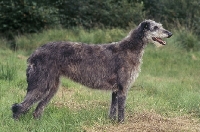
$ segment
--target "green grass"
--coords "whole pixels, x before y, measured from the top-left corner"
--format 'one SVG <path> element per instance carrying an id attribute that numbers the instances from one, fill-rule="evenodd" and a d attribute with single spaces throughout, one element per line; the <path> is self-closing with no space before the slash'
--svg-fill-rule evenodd
<path id="1" fill-rule="evenodd" d="M 35 121 L 32 117 L 32 113 L 36 105 L 25 115 L 18 121 L 13 120 L 10 108 L 13 103 L 22 101 L 26 93 L 26 88 L 27 86 L 25 73 L 26 69 L 26 59 L 35 48 L 43 44 L 53 40 L 78 41 L 89 43 L 105 43 L 119 40 L 126 36 L 128 31 L 117 29 L 108 30 L 104 29 L 96 29 L 89 31 L 81 29 L 67 30 L 59 29 L 52 29 L 39 34 L 35 34 L 16 37 L 16 41 L 19 50 L 14 52 L 10 50 L 6 47 L 7 42 L 4 40 L 0 40 L 0 112 L 0 132 L 22 132 L 31 131 L 35 132 L 50 131 L 70 131 L 84 131 L 84 129 L 96 125 L 98 126 L 113 125 L 107 117 L 110 101 L 111 92 L 92 90 L 71 81 L 63 78 L 60 88 L 57 94 L 49 104 L 44 113 L 41 119 Z M 196 118 L 200 118 L 200 87 L 200 72 L 199 68 L 200 62 L 200 51 L 189 51 L 181 47 L 180 42 L 176 40 L 179 36 L 176 31 L 173 37 L 167 40 L 168 44 L 162 48 L 157 48 L 149 44 L 145 51 L 141 73 L 133 86 L 128 93 L 126 109 L 126 116 L 132 115 L 133 113 L 143 111 L 150 111 L 152 110 L 159 114 L 175 117 L 181 115 L 189 114 Z"/>
<path id="2" fill-rule="evenodd" d="M 28 35 L 16 37 L 15 39 L 16 41 L 17 48 L 23 50 L 27 50 L 31 51 L 40 46 L 51 41 L 75 41 L 87 43 L 104 43 L 109 42 L 118 41 L 122 38 L 123 38 L 126 32 L 125 30 L 115 29 L 107 30 L 109 29 L 92 29 L 89 31 L 85 30 L 81 28 L 75 28 L 70 30 L 58 29 L 51 29 L 47 31 L 45 31 L 41 33 Z"/>

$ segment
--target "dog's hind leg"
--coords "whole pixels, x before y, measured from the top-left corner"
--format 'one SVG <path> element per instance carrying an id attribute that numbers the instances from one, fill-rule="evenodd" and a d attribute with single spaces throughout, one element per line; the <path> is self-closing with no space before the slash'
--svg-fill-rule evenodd
<path id="1" fill-rule="evenodd" d="M 23 114 L 26 113 L 31 107 L 34 103 L 36 103 L 41 100 L 47 96 L 49 91 L 48 86 L 47 78 L 48 76 L 48 72 L 43 70 L 43 71 L 38 68 L 28 65 L 30 66 L 27 69 L 27 80 L 28 84 L 27 93 L 25 97 L 23 102 L 19 104 L 13 104 L 12 107 L 13 117 L 14 119 L 18 119 L 22 113 Z"/>
<path id="2" fill-rule="evenodd" d="M 55 95 L 58 89 L 59 85 L 59 77 L 58 77 L 53 81 L 52 79 L 49 85 L 49 90 L 48 95 L 41 100 L 37 106 L 33 114 L 33 115 L 35 119 L 39 118 L 42 114 L 46 106 L 54 95 Z"/>
<path id="3" fill-rule="evenodd" d="M 26 96 L 23 102 L 19 104 L 13 104 L 12 107 L 13 117 L 14 119 L 18 119 L 21 115 L 22 114 L 26 113 L 34 103 L 35 103 L 42 99 L 42 95 L 43 96 L 45 95 L 41 92 L 37 92 L 36 89 L 35 90 L 29 91 L 28 91 Z"/>

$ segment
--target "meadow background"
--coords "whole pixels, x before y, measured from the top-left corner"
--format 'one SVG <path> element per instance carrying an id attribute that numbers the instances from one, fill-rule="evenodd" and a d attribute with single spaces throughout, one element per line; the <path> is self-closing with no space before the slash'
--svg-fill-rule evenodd
<path id="1" fill-rule="evenodd" d="M 200 3 L 196 0 L 188 1 L 180 0 L 167 2 L 163 0 L 156 1 L 144 0 L 119 0 L 98 1 L 88 0 L 84 1 L 80 0 L 75 3 L 69 0 L 58 1 L 52 0 L 54 6 L 50 8 L 50 1 L 46 2 L 42 0 L 38 1 L 20 0 L 13 1 L 3 0 L 0 3 L 0 15 L 2 19 L 0 19 L 0 119 L 0 132 L 29 132 L 56 131 L 60 132 L 85 131 L 167 131 L 200 131 L 200 58 L 200 47 L 199 20 L 199 12 Z M 138 78 L 128 93 L 126 109 L 126 120 L 124 124 L 119 124 L 108 119 L 108 113 L 110 105 L 111 93 L 106 91 L 92 90 L 62 77 L 59 91 L 46 108 L 41 119 L 37 120 L 33 120 L 32 113 L 36 105 L 24 116 L 18 121 L 12 120 L 11 105 L 14 103 L 21 102 L 25 96 L 27 86 L 25 73 L 27 65 L 26 61 L 29 55 L 38 47 L 46 43 L 53 41 L 76 41 L 95 44 L 112 42 L 121 40 L 128 34 L 130 30 L 136 27 L 140 22 L 147 18 L 151 18 L 162 23 L 165 28 L 171 31 L 174 35 L 167 40 L 167 46 L 157 47 L 151 44 L 146 47 L 140 74 Z M 79 7 L 76 11 L 74 7 Z M 7 10 L 12 9 L 12 11 Z"/>

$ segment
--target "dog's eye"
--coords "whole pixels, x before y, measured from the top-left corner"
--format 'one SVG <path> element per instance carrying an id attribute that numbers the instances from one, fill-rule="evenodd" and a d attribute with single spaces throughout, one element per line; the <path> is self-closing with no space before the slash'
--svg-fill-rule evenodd
<path id="1" fill-rule="evenodd" d="M 157 30 L 158 28 L 158 26 L 154 26 L 154 30 Z"/>

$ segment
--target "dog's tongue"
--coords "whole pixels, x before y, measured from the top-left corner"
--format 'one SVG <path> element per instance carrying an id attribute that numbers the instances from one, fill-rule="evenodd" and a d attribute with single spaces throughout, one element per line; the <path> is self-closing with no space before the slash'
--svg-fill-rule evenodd
<path id="1" fill-rule="evenodd" d="M 161 39 L 162 38 L 152 37 L 153 40 L 158 42 L 163 45 L 167 44 L 166 43 L 166 42 Z"/>

